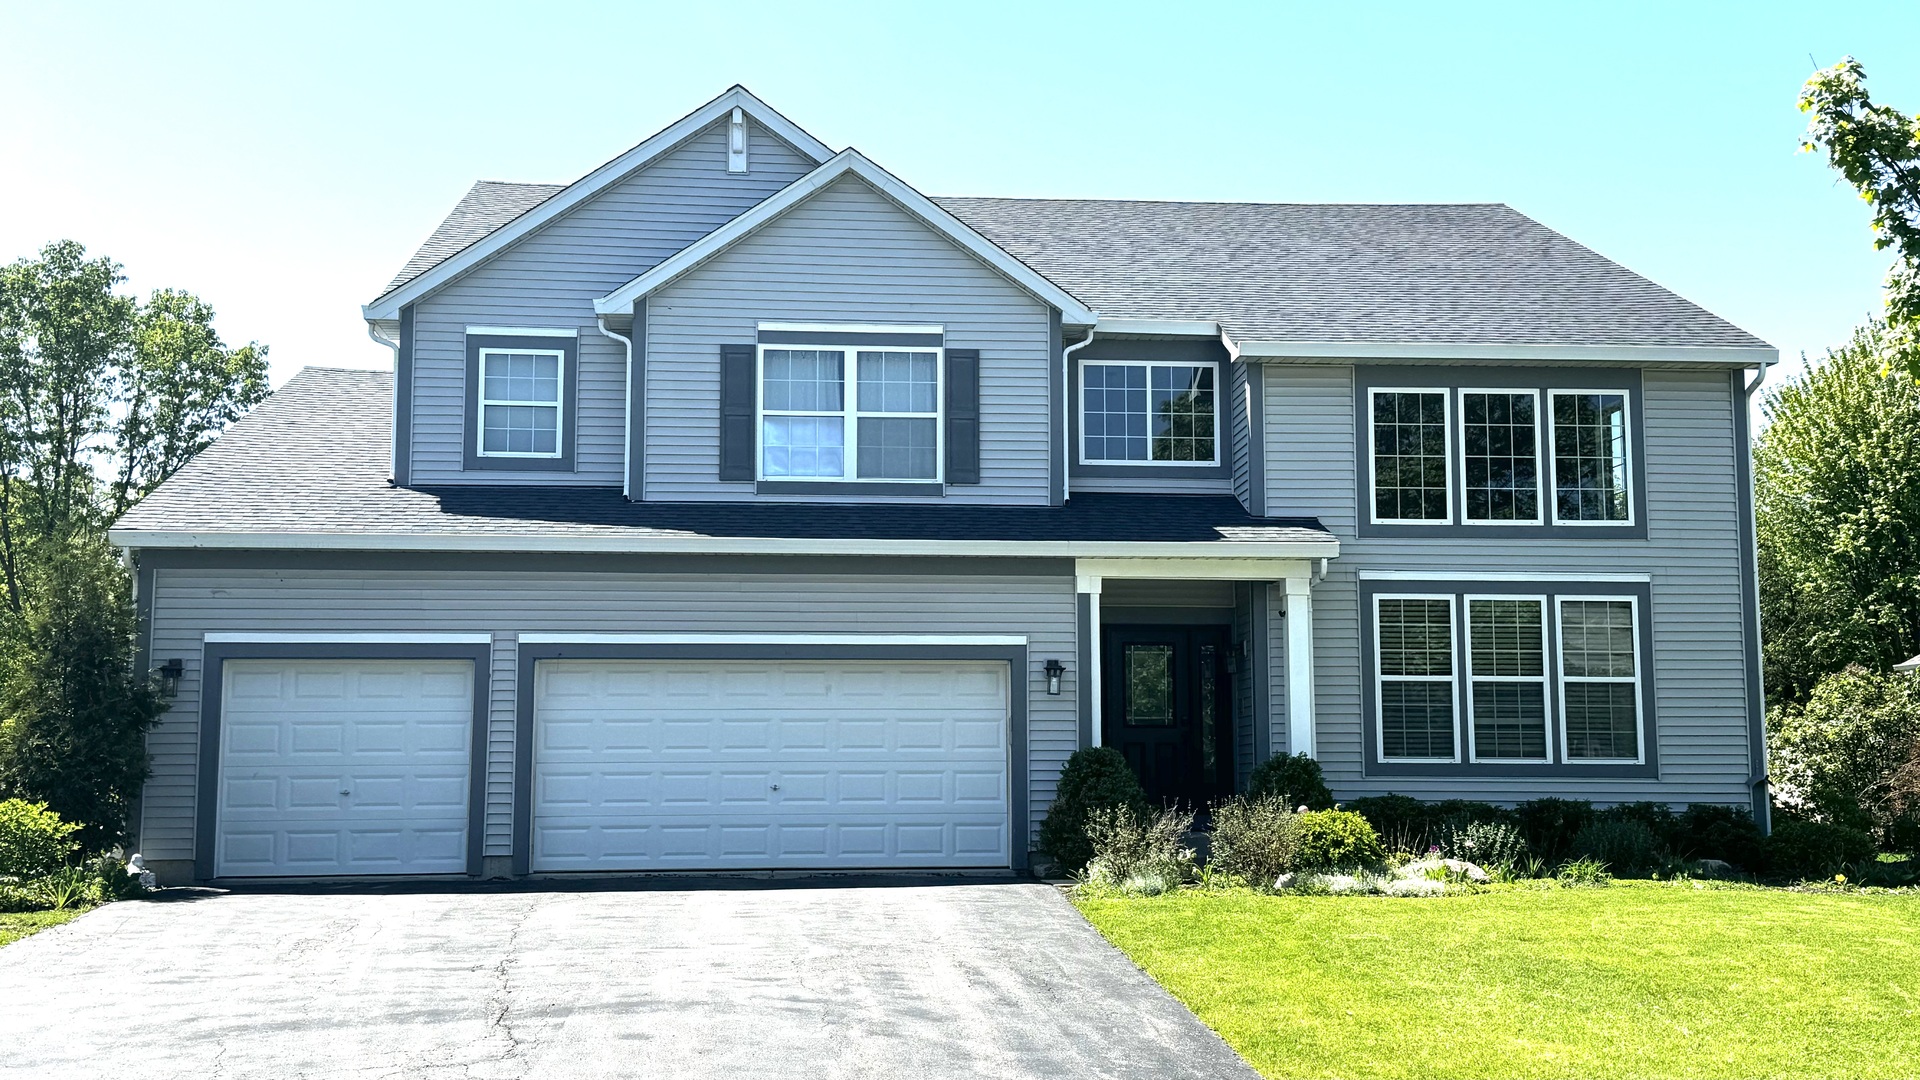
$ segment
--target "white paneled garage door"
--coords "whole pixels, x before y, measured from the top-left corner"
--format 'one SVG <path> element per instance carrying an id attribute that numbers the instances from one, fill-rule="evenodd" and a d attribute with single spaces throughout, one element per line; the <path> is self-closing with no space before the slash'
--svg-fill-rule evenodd
<path id="1" fill-rule="evenodd" d="M 301 876 L 459 873 L 466 872 L 474 677 L 472 661 L 228 660 L 223 668 L 215 869 L 219 876 Z"/>
<path id="2" fill-rule="evenodd" d="M 536 667 L 531 866 L 536 871 L 670 869 L 1008 867 L 1008 665 L 998 663 L 543 660 Z"/>

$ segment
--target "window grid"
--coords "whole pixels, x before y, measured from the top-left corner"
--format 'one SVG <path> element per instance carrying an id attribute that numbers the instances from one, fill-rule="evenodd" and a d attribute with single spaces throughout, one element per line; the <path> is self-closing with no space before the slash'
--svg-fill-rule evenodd
<path id="1" fill-rule="evenodd" d="M 1450 524 L 1451 520 L 1449 461 L 1451 428 L 1448 405 L 1449 391 L 1438 389 L 1373 388 L 1369 395 L 1369 437 L 1372 483 L 1372 513 L 1375 523 Z"/>
<path id="2" fill-rule="evenodd" d="M 1463 489 L 1462 520 L 1469 523 L 1541 524 L 1540 494 L 1538 393 L 1531 390 L 1495 390 L 1463 389 L 1459 392 Z"/>
<path id="3" fill-rule="evenodd" d="M 1374 598 L 1376 705 L 1380 753 L 1384 760 L 1455 762 L 1459 761 L 1453 648 L 1454 600 L 1452 596 L 1382 596 Z"/>
<path id="4" fill-rule="evenodd" d="M 760 479 L 812 481 L 941 482 L 944 453 L 941 382 L 944 349 L 878 348 L 830 344 L 805 347 L 762 345 L 758 348 L 759 451 L 757 458 Z M 848 392 L 849 367 L 855 384 Z"/>
<path id="5" fill-rule="evenodd" d="M 1472 761 L 1511 761 L 1544 762 L 1550 760 L 1547 744 L 1547 694 L 1545 596 L 1467 596 L 1468 714 L 1469 753 Z"/>
<path id="6" fill-rule="evenodd" d="M 1630 479 L 1630 410 L 1626 390 L 1550 390 L 1549 427 L 1552 446 L 1553 502 L 1555 523 L 1579 526 L 1632 524 L 1634 513 Z"/>
<path id="7" fill-rule="evenodd" d="M 1563 596 L 1556 599 L 1558 613 L 1561 738 L 1565 758 L 1570 762 L 1644 762 L 1637 598 L 1613 596 Z"/>
<path id="8" fill-rule="evenodd" d="M 478 391 L 479 422 L 476 426 L 476 455 L 485 457 L 559 458 L 562 454 L 565 353 L 560 350 L 513 348 L 483 348 L 478 351 L 480 384 Z"/>
<path id="9" fill-rule="evenodd" d="M 1218 365 L 1210 362 L 1186 363 L 1083 359 L 1080 368 L 1080 463 L 1155 466 L 1203 466 L 1219 464 Z"/>

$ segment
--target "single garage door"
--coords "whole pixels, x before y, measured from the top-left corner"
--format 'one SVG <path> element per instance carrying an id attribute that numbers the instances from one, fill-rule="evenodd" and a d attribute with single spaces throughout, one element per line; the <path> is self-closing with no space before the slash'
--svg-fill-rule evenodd
<path id="1" fill-rule="evenodd" d="M 223 667 L 216 873 L 221 876 L 300 876 L 462 873 L 466 871 L 474 676 L 472 661 L 230 660 Z"/>
<path id="2" fill-rule="evenodd" d="M 1005 663 L 544 660 L 536 668 L 531 866 L 535 871 L 778 868 L 936 868 L 1009 866 L 1008 671 Z"/>

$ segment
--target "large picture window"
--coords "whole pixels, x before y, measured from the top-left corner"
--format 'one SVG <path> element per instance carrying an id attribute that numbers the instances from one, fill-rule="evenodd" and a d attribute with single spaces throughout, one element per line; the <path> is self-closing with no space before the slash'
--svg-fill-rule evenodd
<path id="1" fill-rule="evenodd" d="M 1371 392 L 1370 427 L 1373 515 L 1377 522 L 1445 523 L 1451 520 L 1449 469 L 1448 392 L 1441 390 L 1376 389 Z"/>
<path id="2" fill-rule="evenodd" d="M 479 351 L 480 385 L 477 453 L 482 457 L 557 458 L 562 455 L 562 434 L 565 355 L 561 350 L 484 348 Z"/>
<path id="3" fill-rule="evenodd" d="M 1218 465 L 1217 366 L 1211 363 L 1183 364 L 1134 361 L 1086 361 L 1081 365 L 1082 464 L 1155 465 Z"/>
<path id="4" fill-rule="evenodd" d="M 1629 421 L 1626 395 L 1622 392 L 1580 391 L 1551 392 L 1555 521 L 1574 524 L 1631 522 L 1632 512 L 1629 476 Z"/>
<path id="5" fill-rule="evenodd" d="M 760 475 L 763 479 L 796 480 L 928 481 L 941 479 L 941 350 L 840 347 L 796 347 L 760 346 Z"/>
<path id="6" fill-rule="evenodd" d="M 1382 756 L 1390 759 L 1423 761 L 1456 761 L 1456 735 L 1452 597 L 1383 597 L 1376 597 L 1377 698 Z"/>

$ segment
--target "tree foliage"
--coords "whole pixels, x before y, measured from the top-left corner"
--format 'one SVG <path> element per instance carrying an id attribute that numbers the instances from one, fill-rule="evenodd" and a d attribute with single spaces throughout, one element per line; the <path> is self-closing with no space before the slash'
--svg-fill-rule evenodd
<path id="1" fill-rule="evenodd" d="M 1824 149 L 1830 165 L 1871 205 L 1875 249 L 1893 249 L 1897 258 L 1886 279 L 1886 318 L 1901 366 L 1920 379 L 1920 116 L 1908 116 L 1891 107 L 1873 103 L 1866 89 L 1864 67 L 1852 57 L 1847 57 L 1833 67 L 1816 72 L 1803 86 L 1798 107 L 1810 117 L 1803 150 Z"/>
<path id="2" fill-rule="evenodd" d="M 1851 341 L 1772 396 L 1764 407 L 1769 421 L 1755 445 L 1756 518 L 1767 688 L 1774 701 L 1803 702 L 1821 677 L 1855 663 L 1880 671 L 1920 650 L 1920 383 L 1886 370 L 1893 347 L 1881 323 L 1860 327 Z"/>
<path id="3" fill-rule="evenodd" d="M 1778 800 L 1784 807 L 1807 819 L 1869 831 L 1890 848 L 1912 829 L 1900 771 L 1920 748 L 1920 679 L 1903 673 L 1880 673 L 1855 665 L 1822 679 L 1806 702 L 1778 707 L 1769 718 L 1769 751 Z"/>

